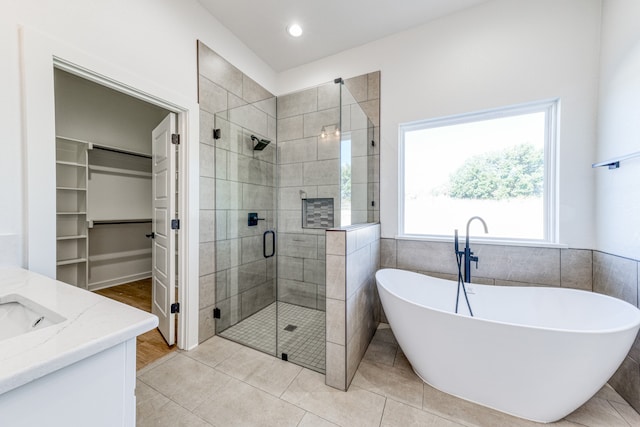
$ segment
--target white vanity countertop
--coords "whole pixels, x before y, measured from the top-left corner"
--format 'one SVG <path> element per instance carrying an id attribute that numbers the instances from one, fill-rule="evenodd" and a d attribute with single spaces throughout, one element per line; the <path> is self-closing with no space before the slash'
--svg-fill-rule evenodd
<path id="1" fill-rule="evenodd" d="M 67 319 L 60 323 L 0 341 L 0 394 L 4 393 L 57 370 L 63 368 L 137 336 L 152 329 L 159 324 L 156 316 L 98 295 L 26 270 L 15 268 L 0 268 L 0 295 L 19 294 L 57 313 Z"/>

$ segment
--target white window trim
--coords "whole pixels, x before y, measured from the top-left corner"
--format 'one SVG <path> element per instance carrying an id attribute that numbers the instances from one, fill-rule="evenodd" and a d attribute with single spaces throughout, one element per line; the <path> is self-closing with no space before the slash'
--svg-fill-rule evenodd
<path id="1" fill-rule="evenodd" d="M 526 103 L 439 118 L 423 120 L 398 124 L 398 181 L 399 185 L 398 200 L 398 239 L 414 239 L 440 241 L 451 239 L 447 236 L 426 234 L 411 234 L 405 233 L 404 223 L 405 213 L 405 171 L 404 167 L 405 153 L 405 142 L 404 135 L 408 131 L 466 123 L 474 121 L 485 120 L 537 112 L 546 112 L 544 159 L 544 196 L 543 200 L 544 210 L 544 235 L 543 239 L 495 238 L 486 237 L 472 240 L 488 244 L 502 244 L 541 246 L 561 246 L 558 241 L 559 234 L 558 225 L 558 180 L 557 161 L 559 149 L 559 132 L 560 98 L 554 98 Z M 469 212 L 470 218 L 474 213 Z"/>

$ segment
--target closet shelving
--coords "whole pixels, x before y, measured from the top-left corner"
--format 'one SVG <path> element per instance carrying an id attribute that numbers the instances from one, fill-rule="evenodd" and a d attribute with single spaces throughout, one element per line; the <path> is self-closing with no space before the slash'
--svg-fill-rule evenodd
<path id="1" fill-rule="evenodd" d="M 84 141 L 57 136 L 56 141 L 56 212 L 57 220 L 56 263 L 58 279 L 86 289 L 88 281 L 88 247 L 87 214 L 88 152 L 87 154 L 88 144 Z"/>
<path id="2" fill-rule="evenodd" d="M 151 231 L 151 156 L 147 154 L 93 143 L 63 136 L 56 136 L 57 247 L 57 279 L 86 289 L 99 288 L 117 282 L 118 274 L 127 275 L 137 262 L 138 270 L 142 259 L 151 257 L 151 250 L 143 236 Z M 113 280 L 105 280 L 107 276 L 113 276 Z"/>

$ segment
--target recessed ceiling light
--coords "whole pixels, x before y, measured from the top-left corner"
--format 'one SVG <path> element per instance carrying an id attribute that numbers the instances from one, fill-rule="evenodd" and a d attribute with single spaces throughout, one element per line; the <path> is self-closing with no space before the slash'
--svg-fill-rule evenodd
<path id="1" fill-rule="evenodd" d="M 287 27 L 287 33 L 293 37 L 297 37 L 301 36 L 303 31 L 300 25 L 296 23 L 293 23 Z"/>

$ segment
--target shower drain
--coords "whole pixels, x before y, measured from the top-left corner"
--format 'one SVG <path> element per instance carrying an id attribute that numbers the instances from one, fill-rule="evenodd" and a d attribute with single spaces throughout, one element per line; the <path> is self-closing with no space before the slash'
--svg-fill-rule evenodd
<path id="1" fill-rule="evenodd" d="M 295 330 L 297 327 L 297 326 L 289 324 L 290 325 L 288 325 L 283 329 L 290 332 Z"/>

